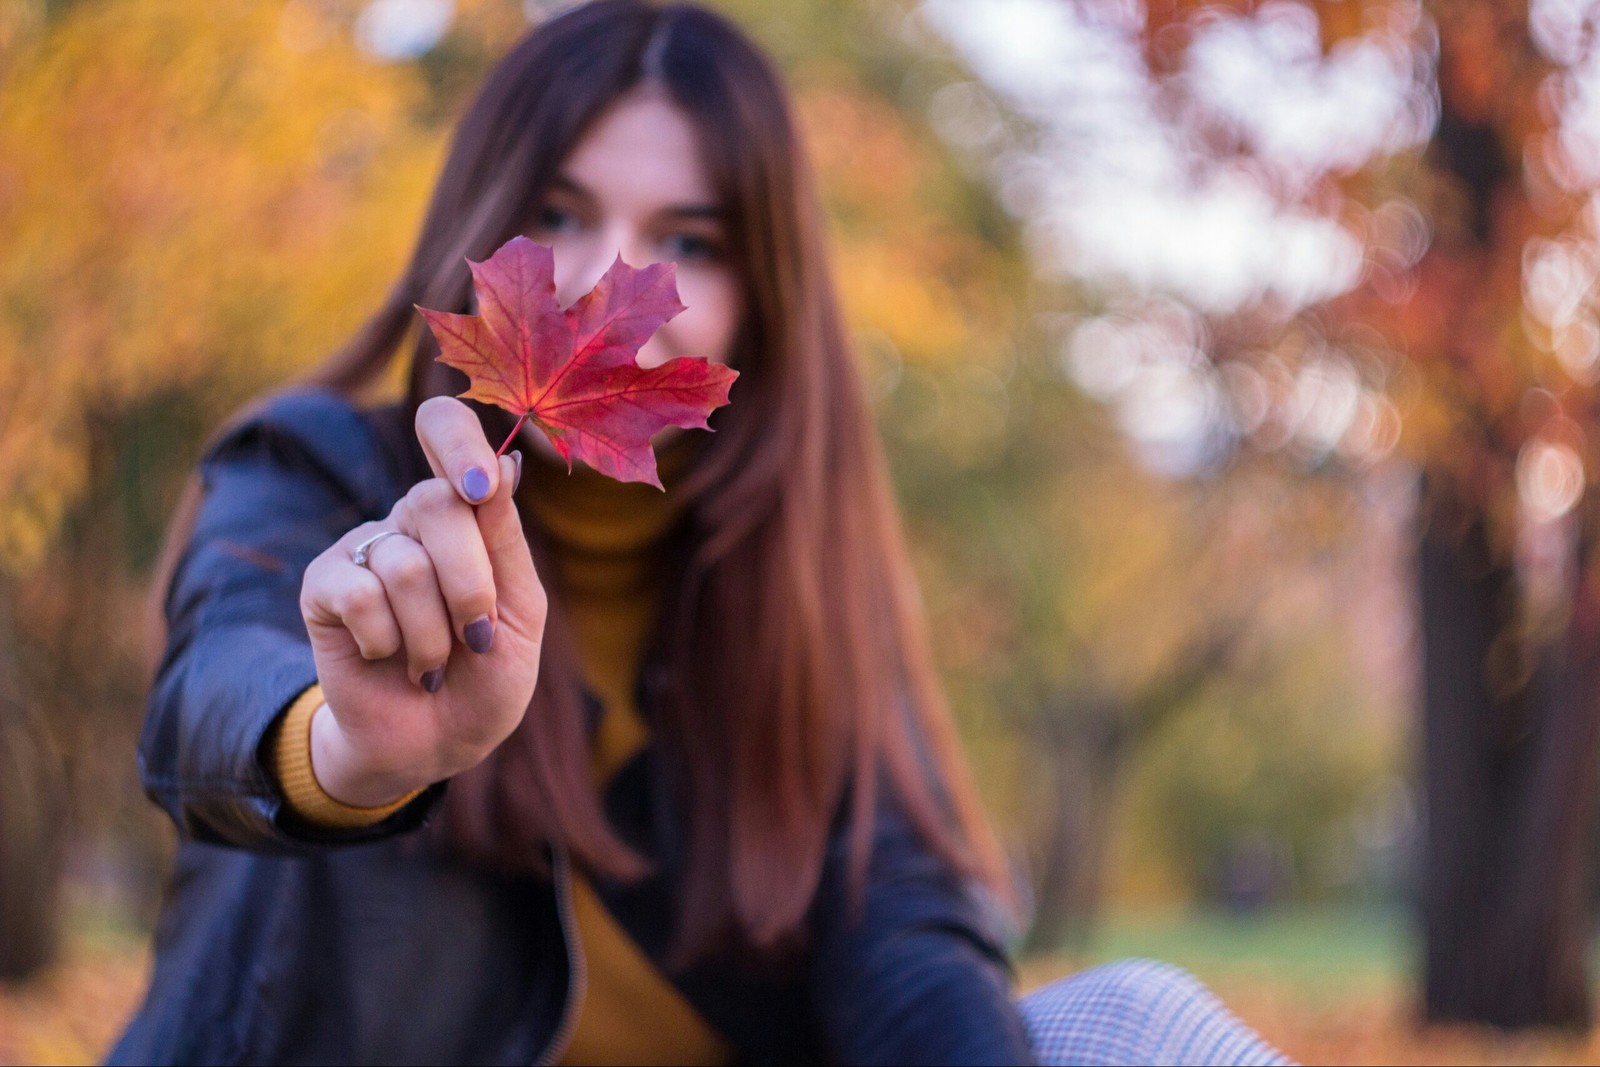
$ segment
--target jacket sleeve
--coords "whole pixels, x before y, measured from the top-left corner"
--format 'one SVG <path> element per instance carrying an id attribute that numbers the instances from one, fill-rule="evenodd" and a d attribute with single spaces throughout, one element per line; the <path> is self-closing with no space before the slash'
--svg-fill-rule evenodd
<path id="1" fill-rule="evenodd" d="M 281 394 L 233 427 L 211 448 L 200 464 L 201 496 L 196 522 L 165 595 L 167 643 L 153 682 L 139 748 L 140 776 L 148 794 L 169 813 L 184 836 L 202 842 L 285 852 L 320 844 L 365 841 L 417 826 L 438 795 L 438 785 L 375 827 L 324 830 L 296 819 L 268 770 L 263 744 L 275 719 L 317 679 L 309 641 L 298 607 L 302 575 L 309 562 L 356 524 L 384 516 L 403 490 L 372 428 L 348 402 L 327 391 Z"/>
<path id="2" fill-rule="evenodd" d="M 904 815 L 887 800 L 882 801 L 863 896 L 849 892 L 846 834 L 836 831 L 819 889 L 810 990 L 833 1061 L 864 1064 L 990 1064 L 1034 1062 L 1020 1016 L 1011 998 L 1010 971 L 994 922 L 989 921 L 975 889 L 968 886 L 923 843 Z"/>

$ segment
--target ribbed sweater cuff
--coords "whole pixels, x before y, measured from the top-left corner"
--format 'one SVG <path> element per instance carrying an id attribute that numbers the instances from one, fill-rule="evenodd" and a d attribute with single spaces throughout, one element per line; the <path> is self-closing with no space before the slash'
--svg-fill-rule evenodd
<path id="1" fill-rule="evenodd" d="M 303 820 L 322 827 L 352 829 L 373 825 L 393 814 L 419 795 L 423 790 L 416 790 L 386 805 L 371 808 L 353 807 L 326 794 L 316 779 L 311 761 L 311 726 L 314 714 L 324 703 L 323 693 L 319 684 L 313 684 L 291 703 L 281 720 L 275 737 L 268 747 L 272 772 L 277 779 L 289 808 Z"/>

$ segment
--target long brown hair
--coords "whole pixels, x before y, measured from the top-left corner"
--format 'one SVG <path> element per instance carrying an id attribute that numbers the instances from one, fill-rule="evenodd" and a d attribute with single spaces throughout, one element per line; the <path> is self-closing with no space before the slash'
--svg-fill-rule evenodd
<path id="1" fill-rule="evenodd" d="M 765 952 L 797 944 L 836 818 L 847 820 L 851 878 L 863 878 L 882 784 L 922 837 L 955 868 L 1007 893 L 998 851 L 979 814 L 934 675 L 884 462 L 845 336 L 825 260 L 820 210 L 783 88 L 762 53 L 725 19 L 694 6 L 603 0 L 561 15 L 531 33 L 495 68 L 458 128 L 409 265 L 383 306 L 315 377 L 348 393 L 369 385 L 413 334 L 409 404 L 465 388 L 457 373 L 437 363 L 431 337 L 415 328 L 413 304 L 466 312 L 471 294 L 466 258 L 482 259 L 530 223 L 560 164 L 597 117 L 624 93 L 646 83 L 665 92 L 698 128 L 705 163 L 719 193 L 735 267 L 746 288 L 746 314 L 732 356 L 741 373 L 731 406 L 719 413 L 683 489 L 691 503 L 656 657 L 667 681 L 654 705 L 654 728 L 679 775 L 687 838 L 680 946 L 690 954 L 728 943 Z M 552 590 L 551 628 L 534 703 L 517 731 L 480 767 L 454 781 L 447 800 L 450 834 L 468 852 L 511 866 L 526 866 L 545 840 L 563 840 L 590 870 L 631 878 L 647 868 L 608 825 L 591 775 L 579 678 Z"/>

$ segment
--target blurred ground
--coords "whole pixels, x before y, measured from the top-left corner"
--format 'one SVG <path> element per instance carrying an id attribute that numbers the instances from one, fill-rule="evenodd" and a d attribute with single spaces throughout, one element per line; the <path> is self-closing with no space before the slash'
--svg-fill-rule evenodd
<path id="1" fill-rule="evenodd" d="M 80 1064 L 100 1062 L 142 994 L 147 978 L 147 940 L 122 925 L 85 916 L 70 924 L 60 961 L 44 975 L 20 987 L 0 983 L 0 1064 Z"/>
<path id="2" fill-rule="evenodd" d="M 1290 1055 L 1305 1063 L 1402 1064 L 1571 1064 L 1600 1062 L 1600 1036 L 1575 1038 L 1554 1034 L 1512 1037 L 1470 1028 L 1419 1028 L 1414 1024 L 1402 972 L 1410 950 L 1400 916 L 1353 908 L 1288 912 L 1262 919 L 1129 913 L 1109 921 L 1094 951 L 1083 960 L 1052 956 L 1025 961 L 1020 972 L 1023 989 L 1030 988 L 1092 962 L 1132 955 L 1157 956 L 1189 967 L 1218 991 L 1234 1011 Z M 62 1064 L 98 1061 L 142 993 L 148 956 L 141 936 L 103 914 L 75 915 L 61 964 L 27 988 L 0 988 L 0 1064 Z"/>

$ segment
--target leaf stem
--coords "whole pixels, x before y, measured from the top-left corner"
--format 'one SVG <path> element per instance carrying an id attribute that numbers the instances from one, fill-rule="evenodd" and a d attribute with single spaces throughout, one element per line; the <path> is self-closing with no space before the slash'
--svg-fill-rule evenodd
<path id="1" fill-rule="evenodd" d="M 496 460 L 501 456 L 516 437 L 521 428 L 528 419 L 530 413 L 525 411 L 514 426 L 509 434 L 496 453 Z"/>

